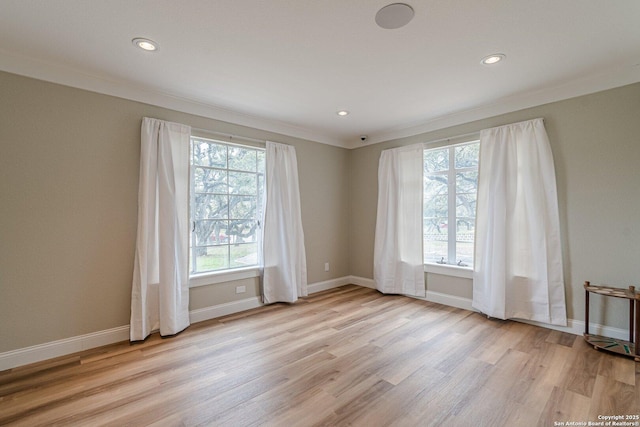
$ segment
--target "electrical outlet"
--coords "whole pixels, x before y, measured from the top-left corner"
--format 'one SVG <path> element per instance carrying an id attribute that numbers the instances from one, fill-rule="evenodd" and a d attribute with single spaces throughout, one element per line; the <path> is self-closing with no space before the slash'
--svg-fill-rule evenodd
<path id="1" fill-rule="evenodd" d="M 246 291 L 246 286 L 236 286 L 236 294 L 245 293 Z"/>
<path id="2" fill-rule="evenodd" d="M 325 272 L 329 272 L 330 271 L 330 267 L 329 262 L 326 262 L 324 266 L 324 270 Z"/>

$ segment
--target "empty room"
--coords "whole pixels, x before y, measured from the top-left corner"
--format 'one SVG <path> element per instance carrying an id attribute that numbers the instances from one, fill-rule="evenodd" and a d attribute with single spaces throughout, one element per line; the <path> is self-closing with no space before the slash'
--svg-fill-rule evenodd
<path id="1" fill-rule="evenodd" d="M 636 0 L 497 1 L 265 0 L 0 0 L 0 426 L 149 426 L 640 426 L 640 3 Z"/>

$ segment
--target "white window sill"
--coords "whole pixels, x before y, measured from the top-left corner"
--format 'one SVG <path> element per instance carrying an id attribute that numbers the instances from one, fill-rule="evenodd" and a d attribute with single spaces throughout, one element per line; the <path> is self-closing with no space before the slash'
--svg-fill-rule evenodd
<path id="1" fill-rule="evenodd" d="M 473 279 L 473 269 L 468 267 L 462 267 L 453 265 L 441 264 L 437 264 L 425 263 L 424 266 L 424 272 L 456 277 Z"/>
<path id="2" fill-rule="evenodd" d="M 238 280 L 250 278 L 259 277 L 259 268 L 254 266 L 254 267 L 241 268 L 235 269 L 204 273 L 190 276 L 189 283 L 189 287 L 191 288 Z"/>

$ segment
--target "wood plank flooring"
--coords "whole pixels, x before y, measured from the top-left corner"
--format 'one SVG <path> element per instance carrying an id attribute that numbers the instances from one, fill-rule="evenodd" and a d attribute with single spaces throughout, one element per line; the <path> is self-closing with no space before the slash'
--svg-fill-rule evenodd
<path id="1" fill-rule="evenodd" d="M 175 337 L 163 340 L 156 335 L 139 344 L 122 343 L 0 372 L 0 425 L 41 426 L 61 425 L 206 426 L 556 426 L 574 422 L 597 422 L 599 415 L 640 416 L 640 362 L 596 351 L 580 337 L 511 321 L 490 320 L 480 314 L 401 296 L 385 296 L 373 290 L 350 285 L 312 295 L 294 304 L 277 304 L 197 324 Z"/>

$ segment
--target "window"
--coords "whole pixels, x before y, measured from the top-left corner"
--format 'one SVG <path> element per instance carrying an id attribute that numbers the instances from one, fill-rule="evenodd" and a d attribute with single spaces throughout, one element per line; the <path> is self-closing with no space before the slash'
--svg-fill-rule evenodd
<path id="1" fill-rule="evenodd" d="M 264 185 L 265 155 L 264 149 L 225 143 L 196 137 L 191 137 L 191 176 L 190 180 L 191 192 L 190 212 L 191 224 L 190 247 L 190 273 L 195 274 L 258 265 L 258 238 L 263 201 Z"/>
<path id="2" fill-rule="evenodd" d="M 479 148 L 479 142 L 475 142 L 435 149 L 424 150 L 424 161 L 423 186 L 424 196 L 423 219 L 424 263 L 453 264 L 465 267 L 473 267 L 473 260 Z"/>

